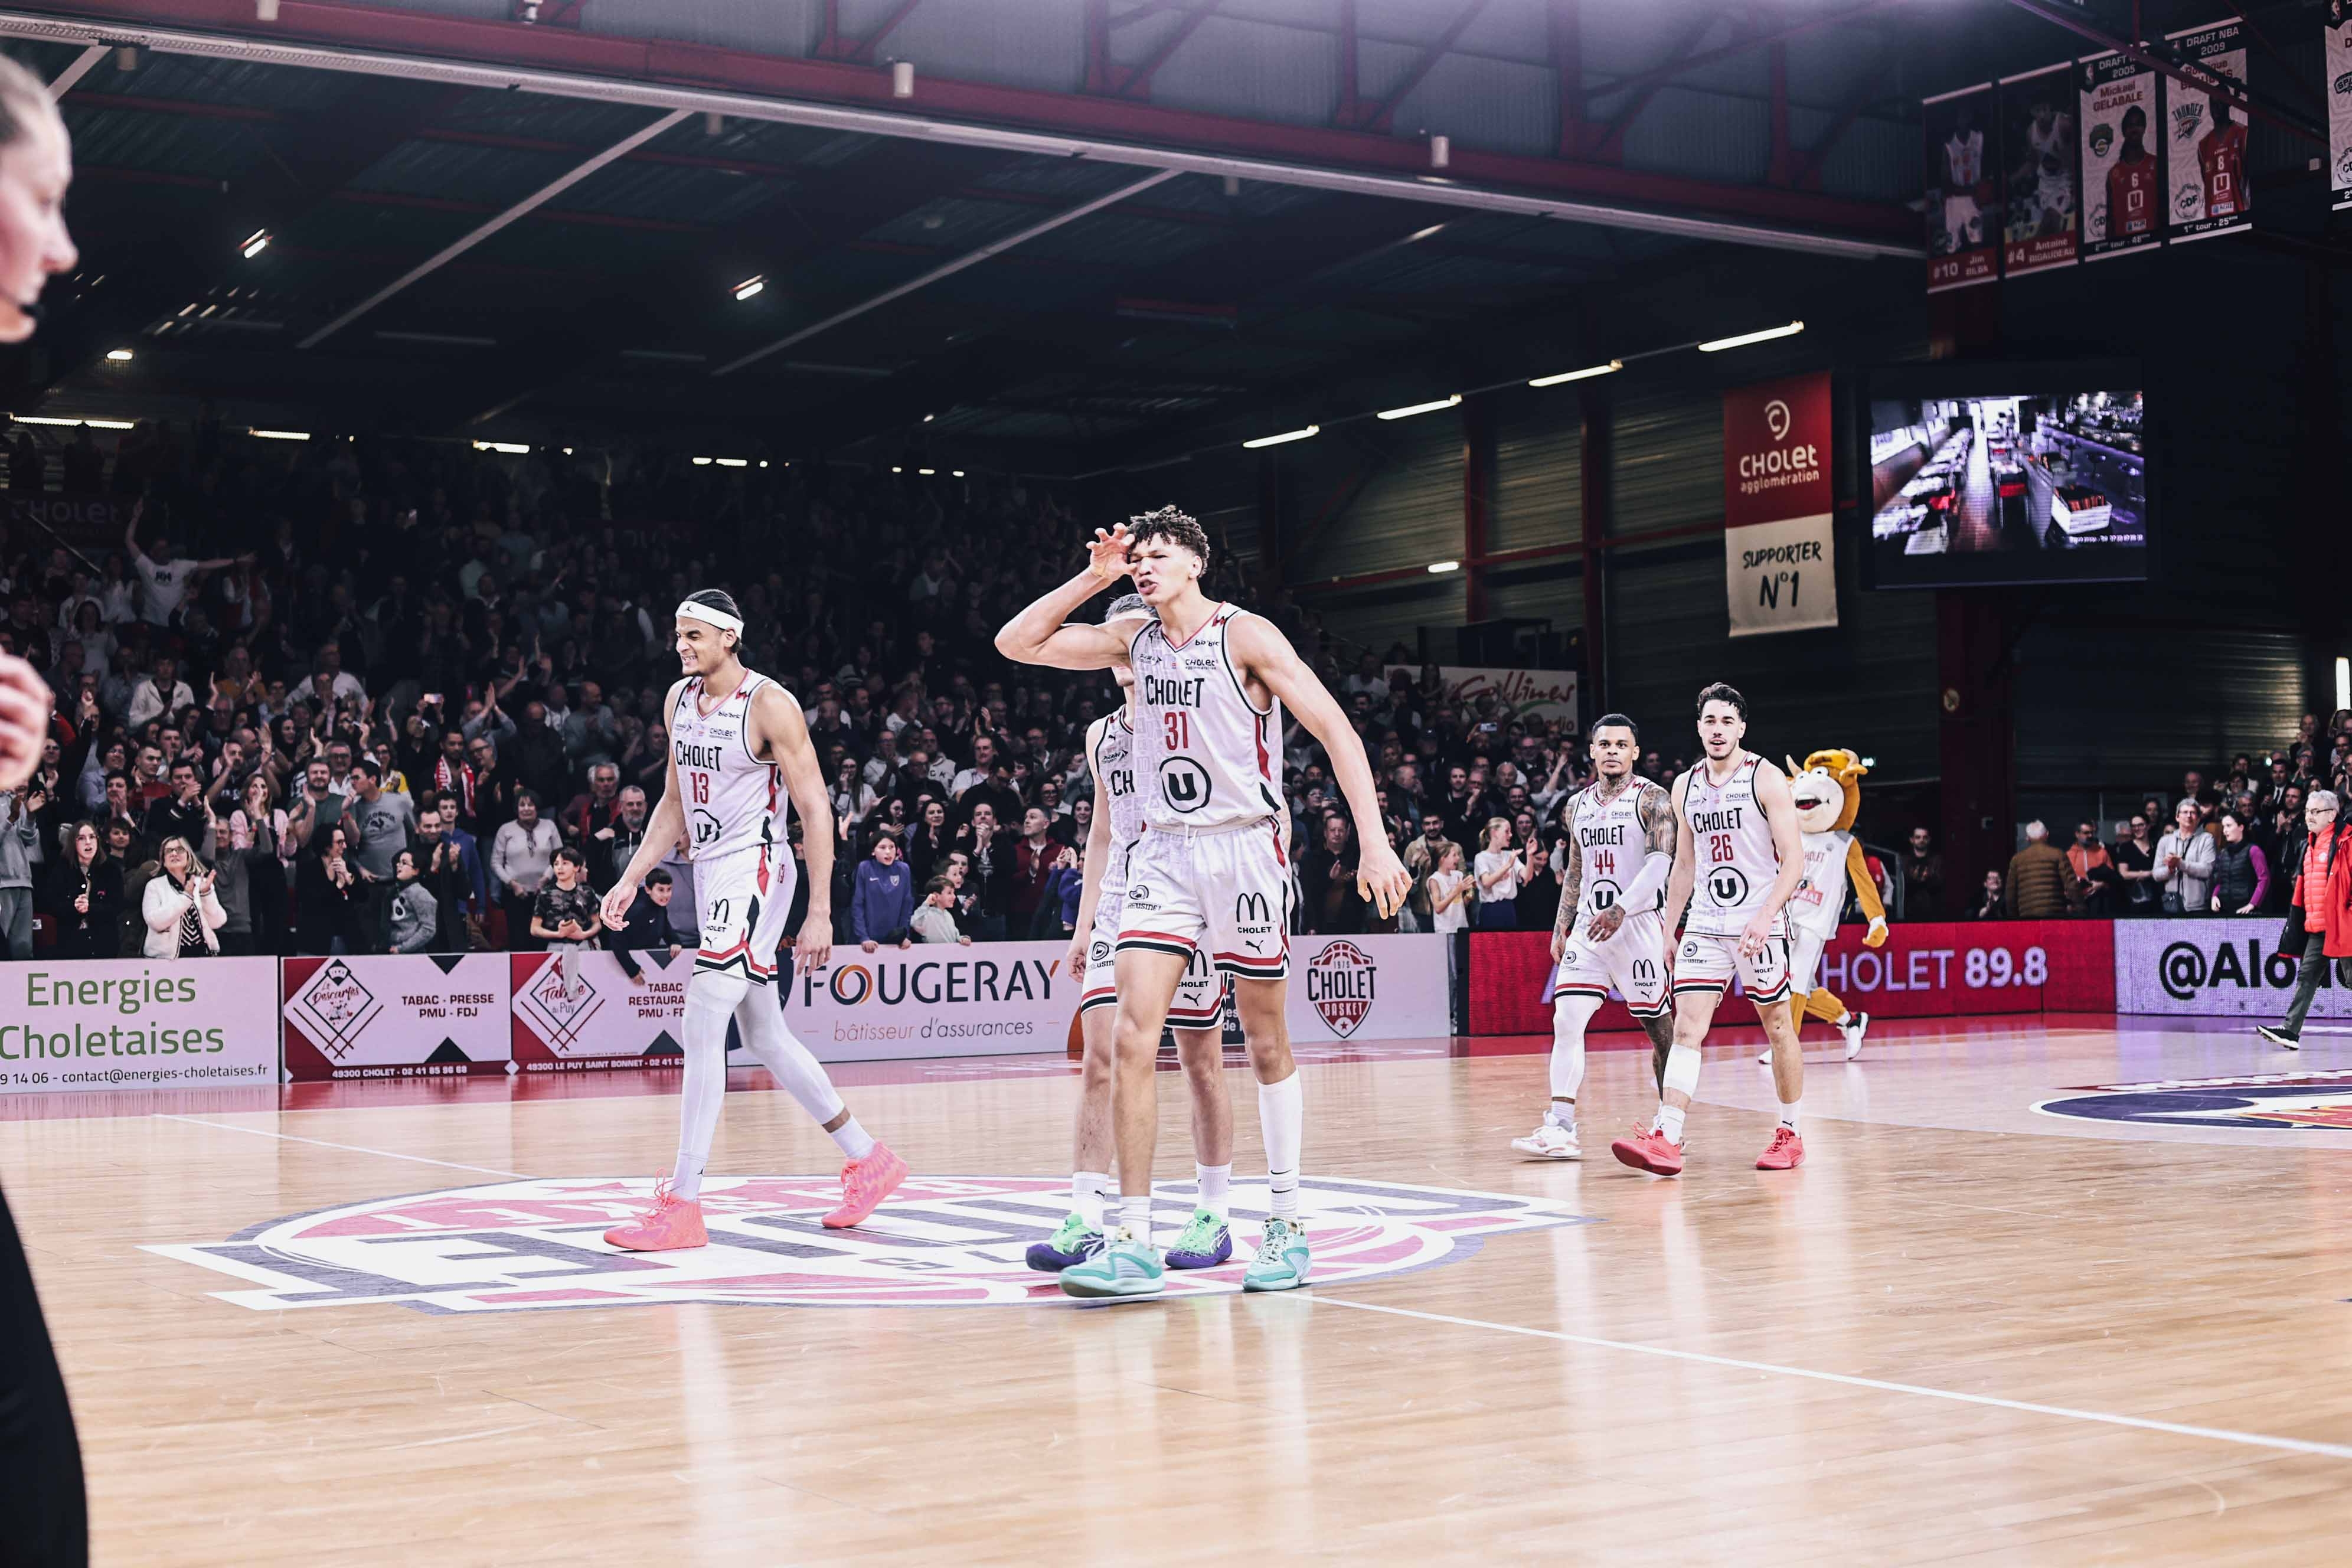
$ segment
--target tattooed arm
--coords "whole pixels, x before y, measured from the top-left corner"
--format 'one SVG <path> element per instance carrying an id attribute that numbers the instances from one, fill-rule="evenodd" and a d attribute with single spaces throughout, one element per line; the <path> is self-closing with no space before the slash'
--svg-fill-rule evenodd
<path id="1" fill-rule="evenodd" d="M 1558 868 L 1560 884 L 1559 904 L 1551 940 L 1551 956 L 1556 963 L 1564 952 L 1574 926 L 1580 896 L 1584 868 L 1570 811 L 1567 835 L 1563 843 Z"/>

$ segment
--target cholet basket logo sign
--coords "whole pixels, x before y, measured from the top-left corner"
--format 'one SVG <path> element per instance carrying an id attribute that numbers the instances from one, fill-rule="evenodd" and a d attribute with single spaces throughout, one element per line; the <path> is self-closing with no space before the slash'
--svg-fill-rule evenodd
<path id="1" fill-rule="evenodd" d="M 839 1200 L 835 1177 L 757 1175 L 708 1180 L 701 1194 L 711 1245 L 677 1253 L 628 1254 L 606 1247 L 600 1233 L 645 1206 L 651 1182 L 589 1177 L 525 1180 L 378 1199 L 268 1220 L 226 1240 L 144 1248 L 228 1278 L 217 1299 L 257 1310 L 391 1305 L 446 1313 L 710 1302 L 772 1306 L 1071 1306 L 1053 1278 L 1024 1267 L 1025 1247 L 1050 1235 L 1067 1210 L 1067 1178 L 1041 1176 L 917 1176 L 859 1229 L 826 1231 L 819 1216 Z M 1301 1184 L 1302 1214 L 1315 1247 L 1314 1282 L 1336 1286 L 1459 1261 L 1475 1254 L 1486 1237 L 1590 1223 L 1565 1205 L 1538 1198 L 1330 1178 Z M 1234 1260 L 1222 1268 L 1168 1275 L 1169 1296 L 1236 1292 L 1267 1212 L 1268 1193 L 1262 1183 L 1234 1187 Z M 1157 1199 L 1156 1226 L 1171 1234 L 1191 1213 L 1191 1186 L 1176 1183 Z"/>

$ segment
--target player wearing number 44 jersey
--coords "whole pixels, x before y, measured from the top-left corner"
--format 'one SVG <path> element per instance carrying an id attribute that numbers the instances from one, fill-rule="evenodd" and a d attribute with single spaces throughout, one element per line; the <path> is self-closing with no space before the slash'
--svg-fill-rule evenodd
<path id="1" fill-rule="evenodd" d="M 1210 552 L 1199 522 L 1171 506 L 1095 535 L 1087 569 L 1023 610 L 997 634 L 997 650 L 1019 661 L 1072 669 L 1129 668 L 1135 680 L 1135 776 L 1143 803 L 1144 832 L 1127 868 L 1125 903 L 1114 965 L 1117 1005 L 1114 1107 L 1122 1224 L 1099 1254 L 1062 1272 L 1063 1289 L 1082 1297 L 1158 1295 L 1163 1287 L 1162 1260 L 1151 1243 L 1151 1179 L 1157 1127 L 1155 1061 L 1160 1034 L 1190 964 L 1204 947 L 1213 966 L 1228 974 L 1257 1079 L 1272 1209 L 1243 1282 L 1249 1290 L 1287 1289 L 1307 1282 L 1312 1255 L 1299 1215 L 1298 1175 L 1304 1110 L 1286 1028 L 1287 880 L 1278 770 L 1285 701 L 1327 749 L 1363 845 L 1358 888 L 1387 915 L 1402 901 L 1410 880 L 1384 831 L 1368 760 L 1342 710 L 1277 631 L 1263 619 L 1205 597 L 1199 585 Z M 1118 617 L 1102 626 L 1067 624 L 1079 605 L 1127 574 L 1157 617 Z"/>
<path id="2" fill-rule="evenodd" d="M 624 924 L 642 878 L 681 840 L 687 845 L 702 905 L 702 940 L 685 1002 L 680 1144 L 671 1176 L 657 1185 L 653 1206 L 638 1218 L 605 1232 L 608 1244 L 632 1251 L 673 1250 L 708 1244 L 698 1195 L 726 1088 L 728 1024 L 735 1021 L 747 1051 L 831 1134 L 845 1156 L 845 1200 L 822 1221 L 835 1229 L 859 1224 L 906 1178 L 907 1166 L 853 1118 L 812 1054 L 790 1033 L 772 984 L 794 884 L 794 861 L 784 843 L 784 794 L 802 814 L 812 888 L 795 952 L 803 969 L 819 970 L 830 958 L 833 826 L 830 805 L 802 710 L 777 683 L 743 667 L 739 651 L 744 623 L 730 595 L 708 590 L 689 596 L 676 610 L 675 644 L 686 677 L 671 688 L 667 709 L 672 752 L 666 792 L 646 824 L 643 844 L 604 899 L 604 916 L 615 929 Z"/>
<path id="3" fill-rule="evenodd" d="M 1614 1142 L 1612 1152 L 1622 1163 L 1654 1174 L 1674 1176 L 1683 1171 L 1683 1123 L 1700 1075 L 1700 1050 L 1723 993 L 1737 972 L 1773 1047 L 1772 1068 L 1782 1115 L 1771 1142 L 1757 1163 L 1759 1169 L 1790 1169 L 1804 1160 L 1801 1124 L 1803 1062 L 1786 1001 L 1789 993 L 1787 905 L 1802 875 L 1801 836 L 1788 782 L 1780 769 L 1739 746 L 1746 731 L 1746 701 L 1735 689 L 1717 682 L 1699 693 L 1697 727 L 1705 756 L 1673 786 L 1677 836 L 1664 924 L 1669 932 L 1688 909 L 1689 921 L 1676 951 L 1674 979 L 1675 1024 L 1656 1118 L 1647 1131 Z"/>
<path id="4" fill-rule="evenodd" d="M 1575 1122 L 1575 1100 L 1584 1072 L 1585 1030 L 1613 985 L 1656 1047 L 1654 1070 L 1662 1080 L 1674 1034 L 1666 976 L 1666 935 L 1659 917 L 1672 865 L 1675 819 L 1666 791 L 1632 773 L 1640 744 L 1633 721 L 1612 712 L 1595 722 L 1590 745 L 1597 779 L 1569 802 L 1569 837 L 1563 849 L 1561 904 L 1551 949 L 1557 967 L 1549 990 L 1555 1023 L 1549 1077 L 1552 1100 L 1543 1122 L 1511 1146 L 1525 1156 L 1541 1159 L 1580 1159 Z"/>

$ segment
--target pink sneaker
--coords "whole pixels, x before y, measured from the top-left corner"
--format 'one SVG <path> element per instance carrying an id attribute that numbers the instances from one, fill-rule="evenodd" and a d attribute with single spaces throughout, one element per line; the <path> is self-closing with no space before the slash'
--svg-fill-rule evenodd
<path id="1" fill-rule="evenodd" d="M 667 1178 L 656 1184 L 652 1208 L 636 1219 L 605 1231 L 604 1239 L 610 1245 L 626 1251 L 646 1252 L 691 1248 L 708 1246 L 708 1237 L 698 1201 L 677 1197 Z"/>
<path id="2" fill-rule="evenodd" d="M 1682 1146 L 1669 1140 L 1662 1130 L 1650 1128 L 1612 1142 L 1612 1152 L 1622 1163 L 1660 1176 L 1679 1176 L 1684 1167 L 1684 1153 Z"/>
<path id="3" fill-rule="evenodd" d="M 829 1228 L 850 1228 L 861 1224 L 901 1184 L 909 1173 L 906 1163 L 878 1141 L 864 1159 L 846 1163 L 841 1172 L 845 1195 L 842 1205 L 823 1216 L 822 1225 Z"/>
<path id="4" fill-rule="evenodd" d="M 1776 1128 L 1774 1136 L 1767 1150 L 1757 1161 L 1756 1168 L 1761 1170 L 1790 1170 L 1803 1163 L 1805 1152 L 1801 1138 L 1784 1124 Z"/>

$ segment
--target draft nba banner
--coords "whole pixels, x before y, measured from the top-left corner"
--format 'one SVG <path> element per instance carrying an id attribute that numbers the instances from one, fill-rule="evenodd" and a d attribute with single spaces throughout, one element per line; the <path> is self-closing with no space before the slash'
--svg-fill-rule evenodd
<path id="1" fill-rule="evenodd" d="M 2283 920 L 2265 918 L 2118 921 L 2116 940 L 2116 1009 L 2118 1013 L 2195 1016 L 2233 1016 L 2273 1023 L 2284 1016 L 2296 986 L 2300 956 L 2278 951 Z M 2352 991 L 2336 984 L 2332 963 L 2325 971 L 2310 1015 L 2317 1019 L 2352 1018 Z"/>
<path id="2" fill-rule="evenodd" d="M 1831 376 L 1822 373 L 1731 390 L 1724 398 L 1727 593 L 1730 637 L 1831 626 L 1837 625 L 1832 525 L 1834 497 L 1832 472 L 1833 412 Z"/>
<path id="3" fill-rule="evenodd" d="M 276 959 L 264 957 L 178 961 L 109 960 L 9 963 L 0 985 L 0 1093 L 34 1093 L 117 1089 L 195 1089 L 241 1085 L 276 1085 L 279 1076 Z"/>
<path id="4" fill-rule="evenodd" d="M 292 958 L 282 961 L 280 974 L 285 1061 L 289 1077 L 300 1080 L 506 1073 L 511 1069 L 510 955 L 502 952 L 436 955 L 363 955 Z"/>
<path id="5" fill-rule="evenodd" d="M 2323 68 L 2326 100 L 2331 201 L 2335 210 L 2352 208 L 2352 0 L 2330 0 L 2324 30 Z"/>
<path id="6" fill-rule="evenodd" d="M 2153 137 L 2157 99 L 2156 74 L 2118 53 L 2083 58 L 2076 65 L 2082 146 L 2080 164 L 2084 208 L 2082 250 L 2085 260 L 2098 260 L 2158 247 L 2162 240 L 2159 144 Z"/>
<path id="7" fill-rule="evenodd" d="M 2000 81 L 2004 198 L 2002 271 L 2009 278 L 2074 265 L 2079 258 L 2081 205 L 2078 174 L 2079 142 L 2074 114 L 2072 66 L 2062 64 Z"/>
<path id="8" fill-rule="evenodd" d="M 1444 700 L 1467 709 L 1491 697 L 1520 717 L 1547 721 L 1559 720 L 1573 731 L 1578 722 L 1578 672 L 1571 670 L 1538 670 L 1483 667 L 1437 666 Z M 1383 673 L 1391 680 L 1401 671 L 1416 687 L 1424 672 L 1419 668 L 1407 665 L 1390 665 Z"/>
<path id="9" fill-rule="evenodd" d="M 1995 122 L 1995 86 L 1987 82 L 1923 100 L 1926 206 L 1929 293 L 1996 281 L 2000 258 L 1999 205 L 1990 129 Z"/>
<path id="10" fill-rule="evenodd" d="M 2177 243 L 2212 237 L 2251 226 L 2251 193 L 2244 179 L 2248 133 L 2243 113 L 2225 89 L 2193 87 L 2168 77 L 2164 83 L 2168 146 L 2168 202 L 2170 237 Z M 2242 84 L 2247 80 L 2248 50 L 2241 20 L 2233 18 L 2208 26 L 2167 35 L 2180 58 L 2197 69 Z"/>

